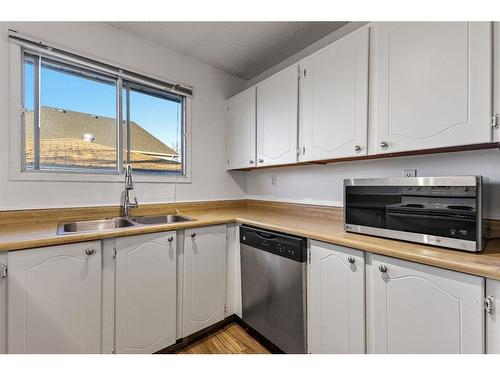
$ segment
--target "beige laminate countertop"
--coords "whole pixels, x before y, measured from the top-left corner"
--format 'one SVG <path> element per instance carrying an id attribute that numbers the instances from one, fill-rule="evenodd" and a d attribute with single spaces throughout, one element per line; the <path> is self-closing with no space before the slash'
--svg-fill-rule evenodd
<path id="1" fill-rule="evenodd" d="M 196 219 L 196 221 L 163 225 L 145 226 L 67 235 L 57 235 L 58 221 L 54 221 L 7 224 L 0 225 L 0 251 L 8 251 L 124 236 L 235 222 L 257 226 L 306 237 L 312 239 L 354 248 L 370 252 L 485 277 L 500 280 L 500 240 L 490 240 L 482 253 L 472 253 L 368 236 L 344 232 L 341 218 L 317 216 L 305 214 L 275 211 L 271 208 L 257 207 L 237 207 L 233 208 L 214 208 L 189 211 L 182 211 L 182 214 Z"/>

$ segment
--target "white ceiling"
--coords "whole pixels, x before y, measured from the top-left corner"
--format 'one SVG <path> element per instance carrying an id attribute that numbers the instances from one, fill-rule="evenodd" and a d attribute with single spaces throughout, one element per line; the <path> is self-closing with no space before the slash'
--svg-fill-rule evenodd
<path id="1" fill-rule="evenodd" d="M 149 40 L 206 63 L 214 67 L 247 80 L 254 77 L 346 24 L 348 22 L 111 22 L 111 25 Z"/>

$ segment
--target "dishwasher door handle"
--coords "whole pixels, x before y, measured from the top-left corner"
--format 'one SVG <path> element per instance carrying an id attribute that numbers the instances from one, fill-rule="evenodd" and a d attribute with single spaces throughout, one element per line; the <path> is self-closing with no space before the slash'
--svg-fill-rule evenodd
<path id="1" fill-rule="evenodd" d="M 270 234 L 262 232 L 255 231 L 254 233 L 259 237 L 260 237 L 267 240 L 274 240 L 278 238 L 278 237 L 272 234 Z"/>

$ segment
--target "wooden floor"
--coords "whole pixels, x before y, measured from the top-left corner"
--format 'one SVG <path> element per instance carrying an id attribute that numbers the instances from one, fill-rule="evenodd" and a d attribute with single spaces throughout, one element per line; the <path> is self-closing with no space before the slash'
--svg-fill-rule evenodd
<path id="1" fill-rule="evenodd" d="M 262 345 L 249 335 L 248 335 L 242 327 L 236 323 L 231 323 L 201 340 L 177 352 L 179 354 L 270 354 L 270 352 L 262 346 Z"/>

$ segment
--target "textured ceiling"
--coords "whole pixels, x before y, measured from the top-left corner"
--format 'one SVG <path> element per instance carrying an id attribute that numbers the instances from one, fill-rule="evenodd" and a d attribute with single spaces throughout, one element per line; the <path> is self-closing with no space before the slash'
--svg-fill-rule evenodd
<path id="1" fill-rule="evenodd" d="M 247 80 L 254 77 L 346 24 L 348 22 L 111 22 L 111 25 L 142 37 L 208 64 L 214 67 Z"/>

